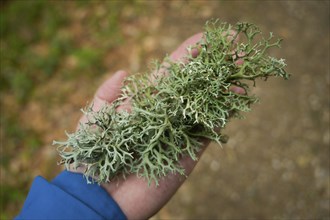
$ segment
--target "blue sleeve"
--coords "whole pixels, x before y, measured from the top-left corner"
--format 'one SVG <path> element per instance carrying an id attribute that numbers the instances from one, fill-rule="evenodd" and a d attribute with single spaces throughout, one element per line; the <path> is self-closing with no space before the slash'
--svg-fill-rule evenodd
<path id="1" fill-rule="evenodd" d="M 117 219 L 127 219 L 117 204 L 107 192 L 102 187 L 97 184 L 87 184 L 85 179 L 82 174 L 73 173 L 68 171 L 62 171 L 51 183 L 39 176 L 35 178 L 20 214 L 15 219 Z"/>

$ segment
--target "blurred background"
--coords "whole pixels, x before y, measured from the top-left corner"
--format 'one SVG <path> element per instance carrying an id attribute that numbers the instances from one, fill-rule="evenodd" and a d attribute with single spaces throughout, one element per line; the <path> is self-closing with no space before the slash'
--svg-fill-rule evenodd
<path id="1" fill-rule="evenodd" d="M 193 173 L 173 198 L 153 219 L 330 219 L 329 200 L 330 195 L 329 174 L 329 1 L 137 1 L 68 1 L 19 0 L 13 1 L 1 1 L 0 14 L 1 41 L 1 76 L 0 80 L 1 128 L 1 219 L 10 219 L 19 212 L 34 177 L 39 174 L 50 180 L 63 168 L 55 164 L 59 159 L 51 141 L 65 139 L 64 131 L 73 132 L 81 115 L 80 108 L 85 106 L 103 80 L 120 68 L 133 73 L 148 71 L 152 59 L 161 59 L 188 37 L 203 30 L 204 22 L 213 17 L 233 24 L 239 21 L 246 21 L 256 23 L 264 33 L 273 32 L 277 36 L 284 39 L 281 50 L 272 50 L 272 55 L 285 58 L 292 76 L 290 80 L 269 79 L 267 83 L 259 81 L 253 92 L 260 97 L 260 103 L 255 105 L 252 112 L 245 114 L 245 120 L 233 120 L 224 131 L 230 138 L 229 142 L 221 148 L 213 143 L 205 153 Z"/>

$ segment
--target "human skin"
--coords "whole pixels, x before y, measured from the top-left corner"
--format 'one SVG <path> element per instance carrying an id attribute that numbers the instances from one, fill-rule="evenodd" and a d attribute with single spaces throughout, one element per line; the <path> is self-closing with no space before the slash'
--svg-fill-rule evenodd
<path id="1" fill-rule="evenodd" d="M 112 182 L 100 184 L 111 196 L 121 208 L 128 219 L 145 219 L 149 218 L 159 211 L 170 199 L 184 182 L 199 160 L 194 161 L 189 156 L 185 156 L 180 159 L 179 163 L 185 169 L 185 176 L 175 173 L 170 173 L 159 180 L 159 184 L 157 187 L 154 182 L 149 186 L 147 180 L 138 177 L 134 174 L 129 175 L 124 179 L 120 178 Z M 100 86 L 94 97 L 93 103 L 93 108 L 96 112 L 103 104 L 113 102 L 120 94 L 122 84 L 124 79 L 128 76 L 127 72 L 122 70 L 117 72 Z M 190 62 L 186 60 L 188 53 L 187 47 L 196 45 L 203 37 L 202 32 L 189 38 L 180 45 L 169 57 L 174 61 Z M 208 140 L 203 140 L 203 146 L 197 154 L 199 159 L 209 142 Z M 237 87 L 232 87 L 231 90 L 237 93 L 245 93 L 244 89 Z M 193 49 L 191 52 L 192 57 L 196 57 L 198 54 L 198 49 Z M 83 168 L 80 167 L 76 169 L 71 168 L 71 172 L 83 172 Z M 127 103 L 119 108 L 121 110 L 129 109 L 129 103 Z M 81 123 L 85 120 L 83 116 Z"/>

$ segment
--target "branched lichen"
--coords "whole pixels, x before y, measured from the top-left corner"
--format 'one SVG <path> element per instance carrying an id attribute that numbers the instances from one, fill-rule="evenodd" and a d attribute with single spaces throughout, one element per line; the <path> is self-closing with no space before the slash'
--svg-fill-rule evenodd
<path id="1" fill-rule="evenodd" d="M 239 117 L 241 112 L 250 111 L 250 105 L 256 102 L 257 98 L 249 93 L 249 80 L 255 84 L 255 79 L 260 78 L 266 79 L 271 76 L 279 76 L 287 79 L 289 76 L 284 69 L 286 65 L 283 59 L 277 59 L 267 54 L 269 48 L 280 46 L 280 40 L 273 40 L 272 32 L 268 38 L 263 38 L 260 31 L 255 25 L 246 23 L 238 23 L 234 26 L 216 21 L 211 21 L 206 24 L 203 39 L 194 47 L 187 50 L 198 49 L 197 57 L 187 56 L 186 61 L 174 62 L 167 56 L 162 64 L 156 64 L 156 69 L 151 77 L 147 74 L 133 75 L 126 80 L 125 85 L 122 89 L 122 95 L 112 103 L 104 106 L 97 112 L 92 111 L 92 106 L 84 110 L 89 122 L 80 125 L 79 129 L 74 134 L 67 134 L 68 138 L 65 142 L 54 142 L 58 147 L 59 154 L 63 159 L 63 163 L 68 167 L 71 163 L 75 167 L 83 165 L 85 169 L 84 176 L 95 177 L 98 183 L 112 181 L 115 177 L 135 174 L 157 184 L 160 178 L 174 172 L 184 175 L 184 169 L 177 163 L 182 156 L 189 155 L 193 160 L 197 160 L 196 154 L 201 146 L 201 141 L 204 137 L 220 143 L 226 137 L 215 131 L 224 128 L 230 117 Z M 126 99 L 130 99 L 131 111 L 116 111 L 117 107 L 121 105 Z M 239 94 L 230 90 L 231 86 L 239 86 L 246 90 L 246 94 Z"/>

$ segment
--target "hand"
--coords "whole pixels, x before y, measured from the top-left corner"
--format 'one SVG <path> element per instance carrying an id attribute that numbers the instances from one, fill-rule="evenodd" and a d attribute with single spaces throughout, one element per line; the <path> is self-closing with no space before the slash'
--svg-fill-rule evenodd
<path id="1" fill-rule="evenodd" d="M 121 179 L 118 181 L 102 184 L 102 187 L 109 193 L 122 209 L 128 219 L 146 219 L 150 217 L 160 210 L 170 199 L 185 180 L 187 177 L 175 173 L 169 173 L 168 175 L 160 180 L 157 188 L 153 183 L 149 186 L 147 180 L 139 178 L 134 174 L 127 176 L 125 180 Z M 128 73 L 124 71 L 118 71 L 110 78 L 103 83 L 97 91 L 93 103 L 94 103 L 93 108 L 96 112 L 105 103 L 114 101 L 120 94 L 120 89 L 124 80 Z M 169 57 L 174 61 L 178 61 L 184 59 L 188 52 L 186 48 L 194 45 L 203 38 L 201 33 L 200 33 L 189 38 L 174 51 Z M 184 169 L 187 176 L 191 173 L 197 162 L 187 156 L 182 158 L 181 158 L 179 162 Z M 208 140 L 204 140 L 203 148 L 198 154 L 199 158 L 209 142 Z M 244 89 L 237 87 L 232 88 L 232 90 L 237 93 L 244 93 Z M 191 52 L 192 57 L 197 56 L 198 50 L 194 48 Z M 83 170 L 78 169 L 70 171 L 77 172 L 83 172 Z M 122 106 L 120 108 L 126 108 L 128 107 Z M 85 120 L 84 116 L 81 121 Z"/>

